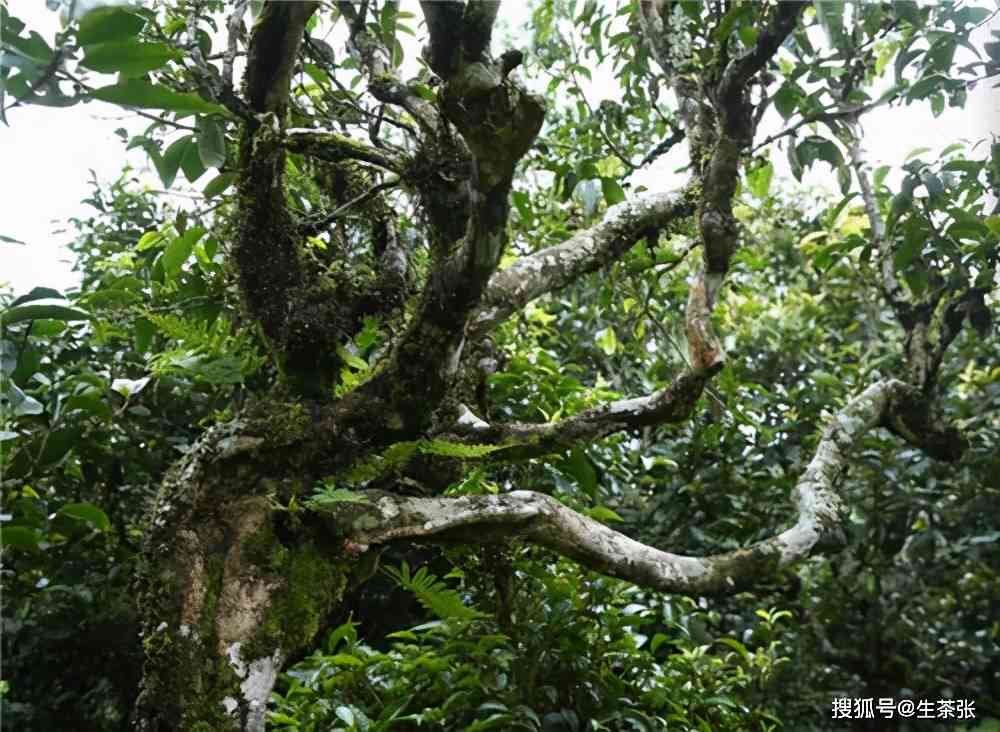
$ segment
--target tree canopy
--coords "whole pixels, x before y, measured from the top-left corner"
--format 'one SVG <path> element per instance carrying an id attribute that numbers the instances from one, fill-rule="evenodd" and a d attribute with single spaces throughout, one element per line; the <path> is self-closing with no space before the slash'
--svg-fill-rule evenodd
<path id="1" fill-rule="evenodd" d="M 867 113 L 964 107 L 969 90 L 1000 75 L 1000 40 L 969 42 L 992 12 L 973 4 L 545 0 L 532 5 L 526 27 L 513 27 L 498 2 L 176 0 L 155 4 L 54 2 L 63 30 L 46 39 L 0 2 L 0 118 L 15 131 L 21 105 L 77 108 L 99 99 L 138 114 L 148 126 L 119 132 L 124 148 L 143 150 L 162 190 L 153 190 L 127 168 L 116 182 L 95 181 L 85 212 L 70 223 L 80 287 L 1 295 L 4 717 L 24 729 L 311 730 L 844 729 L 830 708 L 836 698 L 927 700 L 942 725 L 997 715 L 1000 349 L 994 319 L 1000 232 L 1000 141 L 933 140 L 896 166 L 871 167 L 864 146 Z M 853 721 L 856 729 L 908 729 L 900 715 Z M 802 180 L 818 168 L 837 183 L 817 191 Z M 676 189 L 661 183 L 681 150 Z"/>

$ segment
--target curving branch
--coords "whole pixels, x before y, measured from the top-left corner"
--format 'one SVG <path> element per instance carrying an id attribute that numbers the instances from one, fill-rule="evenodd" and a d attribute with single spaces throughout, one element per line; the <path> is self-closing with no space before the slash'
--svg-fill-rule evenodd
<path id="1" fill-rule="evenodd" d="M 330 162 L 340 162 L 346 160 L 354 160 L 371 164 L 399 174 L 403 172 L 408 162 L 402 156 L 385 149 L 376 148 L 345 135 L 334 131 L 305 128 L 286 129 L 284 144 L 287 150 Z"/>
<path id="2" fill-rule="evenodd" d="M 648 426 L 685 421 L 690 416 L 707 382 L 722 365 L 721 360 L 714 369 L 703 370 L 686 369 L 667 387 L 653 394 L 641 397 L 620 400 L 589 409 L 571 417 L 551 423 L 503 423 L 491 425 L 467 413 L 452 427 L 452 434 L 445 435 L 446 439 L 479 445 L 497 445 L 503 449 L 489 455 L 489 459 L 521 460 L 561 451 L 583 442 L 590 442 L 620 431 Z"/>
<path id="3" fill-rule="evenodd" d="M 550 496 L 525 490 L 500 495 L 453 498 L 417 498 L 373 491 L 360 493 L 369 500 L 334 515 L 333 522 L 349 543 L 360 548 L 402 538 L 445 541 L 487 542 L 516 537 L 556 551 L 602 573 L 662 591 L 698 594 L 729 592 L 761 580 L 776 569 L 804 559 L 817 550 L 829 551 L 842 547 L 847 539 L 841 525 L 845 508 L 836 486 L 848 463 L 849 450 L 869 431 L 882 423 L 894 402 L 912 389 L 900 381 L 888 380 L 870 386 L 833 416 L 825 428 L 813 458 L 794 489 L 797 517 L 792 527 L 771 538 L 730 553 L 706 557 L 676 555 L 643 544 L 570 509 Z"/>
<path id="4" fill-rule="evenodd" d="M 765 67 L 787 36 L 793 31 L 806 4 L 799 2 L 781 2 L 776 8 L 770 22 L 763 28 L 753 48 L 727 64 L 716 87 L 710 91 L 717 116 L 717 137 L 708 162 L 703 171 L 703 196 L 699 219 L 704 246 L 704 260 L 708 273 L 726 273 L 730 259 L 738 245 L 739 229 L 732 211 L 732 201 L 738 180 L 742 154 L 752 145 L 754 135 L 753 106 L 749 100 L 748 85 L 751 78 Z"/>
<path id="5" fill-rule="evenodd" d="M 493 275 L 484 294 L 482 303 L 470 324 L 470 337 L 480 337 L 539 296 L 565 287 L 583 275 L 595 271 L 617 260 L 652 229 L 662 229 L 679 222 L 695 213 L 696 204 L 690 191 L 686 190 L 677 193 L 653 194 L 618 204 L 608 209 L 602 221 L 559 244 L 520 258 L 509 267 Z"/>
<path id="6" fill-rule="evenodd" d="M 960 331 L 968 315 L 982 305 L 983 291 L 976 288 L 953 290 L 945 297 L 947 289 L 943 287 L 936 288 L 923 298 L 916 298 L 906 290 L 896 275 L 892 242 L 868 176 L 868 167 L 862 152 L 858 121 L 857 116 L 841 135 L 841 141 L 846 145 L 851 165 L 857 178 L 879 266 L 879 285 L 885 298 L 905 332 L 906 361 L 911 382 L 928 395 L 933 390 L 945 353 Z M 961 452 L 965 447 L 958 448 L 955 436 L 945 437 L 942 448 L 946 453 Z M 919 422 L 923 424 L 927 418 L 921 415 Z M 901 429 L 899 434 L 906 434 L 906 430 Z"/>

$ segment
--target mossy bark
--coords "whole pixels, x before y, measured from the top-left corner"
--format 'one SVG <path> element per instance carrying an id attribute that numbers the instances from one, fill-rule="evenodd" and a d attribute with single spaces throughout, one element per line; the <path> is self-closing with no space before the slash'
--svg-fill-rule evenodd
<path id="1" fill-rule="evenodd" d="M 351 567 L 335 537 L 313 520 L 286 508 L 309 484 L 309 471 L 295 459 L 279 457 L 301 440 L 303 421 L 289 418 L 281 430 L 280 420 L 269 420 L 271 435 L 267 440 L 253 424 L 235 423 L 213 428 L 166 477 L 150 517 L 135 587 L 142 619 L 142 640 L 145 656 L 142 688 L 136 707 L 136 727 L 141 730 L 263 730 L 267 699 L 283 661 L 312 642 L 340 601 Z"/>

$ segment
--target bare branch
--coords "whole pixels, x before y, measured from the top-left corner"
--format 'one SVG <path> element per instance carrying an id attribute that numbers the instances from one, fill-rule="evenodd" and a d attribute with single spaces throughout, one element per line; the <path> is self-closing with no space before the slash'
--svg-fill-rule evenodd
<path id="1" fill-rule="evenodd" d="M 895 276 L 891 246 L 887 236 L 886 226 L 879 209 L 868 175 L 868 168 L 862 153 L 860 135 L 853 129 L 851 135 L 843 140 L 847 145 L 849 157 L 857 179 L 879 261 L 881 277 L 880 283 L 886 298 L 898 315 L 907 311 L 909 304 L 907 294 Z"/>
<path id="2" fill-rule="evenodd" d="M 564 242 L 519 259 L 506 269 L 492 275 L 481 305 L 470 326 L 470 336 L 479 337 L 541 295 L 565 287 L 586 273 L 593 272 L 617 260 L 637 241 L 653 229 L 664 228 L 694 214 L 695 204 L 687 190 L 679 193 L 653 194 L 610 207 L 601 222 L 590 228 L 577 233 Z"/>
<path id="3" fill-rule="evenodd" d="M 223 64 L 222 77 L 224 86 L 232 91 L 234 87 L 233 81 L 234 63 L 237 53 L 237 45 L 242 33 L 243 18 L 250 0 L 238 0 L 227 22 L 227 48 L 223 58 Z"/>
<path id="4" fill-rule="evenodd" d="M 743 93 L 748 82 L 756 73 L 762 70 L 797 24 L 800 15 L 810 3 L 797 0 L 783 0 L 778 5 L 770 23 L 762 29 L 753 48 L 746 53 L 730 62 L 726 68 L 719 86 L 719 97 L 724 105 Z"/>
<path id="5" fill-rule="evenodd" d="M 414 498 L 376 492 L 369 493 L 370 503 L 357 513 L 338 518 L 350 541 L 364 546 L 404 538 L 483 542 L 508 537 L 518 537 L 558 552 L 600 572 L 661 591 L 700 594 L 730 592 L 765 578 L 778 568 L 797 562 L 819 549 L 828 551 L 844 546 L 843 503 L 836 486 L 847 464 L 848 452 L 863 435 L 880 424 L 894 400 L 910 389 L 902 382 L 891 380 L 875 383 L 851 401 L 833 417 L 824 431 L 814 456 L 795 488 L 797 515 L 794 525 L 780 534 L 744 549 L 705 558 L 673 554 L 642 544 L 598 522 L 578 514 L 547 495 L 523 490 L 501 495 L 454 498 Z"/>
<path id="6" fill-rule="evenodd" d="M 379 193 L 397 186 L 401 183 L 398 178 L 392 178 L 374 186 L 338 207 L 329 213 L 321 216 L 315 220 L 303 222 L 300 228 L 302 235 L 312 236 L 327 229 L 347 211 L 362 205 L 376 197 Z"/>
<path id="7" fill-rule="evenodd" d="M 386 150 L 375 148 L 358 141 L 348 136 L 329 130 L 321 130 L 306 128 L 294 128 L 286 131 L 284 144 L 288 150 L 331 162 L 339 162 L 345 160 L 356 160 L 378 166 L 396 173 L 401 173 L 406 165 L 406 161 Z"/>
<path id="8" fill-rule="evenodd" d="M 714 372 L 710 370 L 685 370 L 670 386 L 648 396 L 621 400 L 590 409 L 568 418 L 553 423 L 509 423 L 492 425 L 466 416 L 454 425 L 454 435 L 447 435 L 471 444 L 504 446 L 504 450 L 489 454 L 491 459 L 520 460 L 557 452 L 581 443 L 596 440 L 619 431 L 660 424 L 681 422 L 689 417 L 706 384 Z"/>

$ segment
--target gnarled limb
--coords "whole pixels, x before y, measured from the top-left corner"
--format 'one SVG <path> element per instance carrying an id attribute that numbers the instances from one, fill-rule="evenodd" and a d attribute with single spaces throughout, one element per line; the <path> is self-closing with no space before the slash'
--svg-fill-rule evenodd
<path id="1" fill-rule="evenodd" d="M 340 409 L 351 414 L 345 418 L 360 429 L 374 411 L 385 416 L 376 431 L 381 441 L 414 439 L 431 427 L 433 412 L 449 394 L 456 379 L 466 335 L 466 327 L 496 269 L 508 241 L 509 193 L 514 169 L 537 135 L 544 117 L 544 103 L 504 72 L 503 64 L 466 58 L 461 45 L 454 62 L 442 60 L 439 73 L 448 74 L 441 95 L 445 123 L 457 129 L 460 136 L 449 133 L 424 142 L 421 152 L 432 172 L 416 185 L 432 226 L 431 269 L 414 317 L 394 344 L 380 372 L 345 399 Z M 425 3 L 433 45 L 453 29 L 441 26 L 440 15 L 465 7 L 460 3 Z M 457 162 L 457 180 L 449 180 L 440 169 Z M 454 205 L 453 193 L 461 205 Z"/>
<path id="2" fill-rule="evenodd" d="M 401 538 L 482 542 L 516 536 L 555 551 L 603 573 L 663 591 L 696 594 L 727 592 L 750 585 L 777 569 L 807 557 L 817 549 L 828 550 L 844 545 L 843 502 L 836 489 L 839 478 L 847 466 L 849 451 L 861 437 L 884 420 L 893 401 L 910 389 L 900 381 L 888 380 L 870 386 L 834 415 L 825 428 L 813 458 L 795 488 L 797 515 L 794 525 L 780 534 L 741 550 L 705 558 L 673 554 L 643 544 L 575 512 L 548 496 L 528 491 L 516 491 L 502 495 L 453 498 L 416 498 L 378 492 L 365 493 L 370 501 L 333 519 L 352 544 L 373 545 Z"/>

